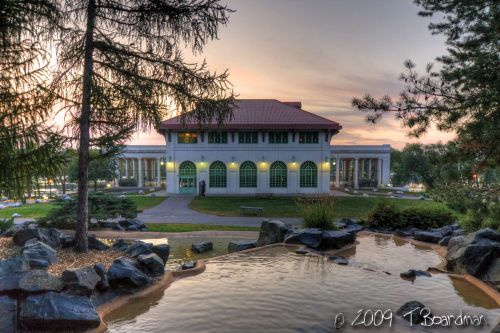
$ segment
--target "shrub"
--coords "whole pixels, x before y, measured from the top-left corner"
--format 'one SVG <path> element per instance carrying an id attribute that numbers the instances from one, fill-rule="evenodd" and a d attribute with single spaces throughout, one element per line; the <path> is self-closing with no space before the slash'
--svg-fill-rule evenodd
<path id="1" fill-rule="evenodd" d="M 365 225 L 369 228 L 381 229 L 384 228 L 399 228 L 401 221 L 401 217 L 399 209 L 393 205 L 385 201 L 380 201 L 376 206 L 369 215 Z"/>
<path id="2" fill-rule="evenodd" d="M 420 207 L 408 207 L 401 210 L 385 201 L 383 201 L 378 203 L 374 210 L 370 213 L 366 222 L 366 226 L 369 228 L 382 229 L 395 229 L 407 227 L 413 227 L 423 229 L 437 228 L 454 223 L 454 214 L 450 211 L 436 208 Z"/>
<path id="3" fill-rule="evenodd" d="M 409 207 L 401 210 L 401 226 L 410 226 L 421 229 L 437 228 L 454 223 L 454 216 L 451 211 L 435 208 L 413 207 Z"/>
<path id="4" fill-rule="evenodd" d="M 316 198 L 312 200 L 305 200 L 300 203 L 301 209 L 301 213 L 304 220 L 304 226 L 308 228 L 318 228 L 322 230 L 332 230 L 336 229 L 336 228 L 333 222 L 334 214 L 334 201 L 333 197 L 326 197 L 324 198 Z"/>
<path id="5" fill-rule="evenodd" d="M 135 178 L 134 180 L 133 178 L 131 179 L 120 179 L 119 182 L 119 186 L 124 187 L 135 187 L 137 186 L 137 182 Z"/>
<path id="6" fill-rule="evenodd" d="M 98 192 L 89 194 L 89 219 L 93 219 L 100 221 L 108 219 L 121 217 L 130 219 L 137 217 L 137 205 L 129 198 L 109 195 Z M 42 218 L 37 221 L 40 225 L 58 228 L 74 228 L 76 219 L 77 200 L 71 200 L 69 201 L 61 202 L 58 207 L 51 211 L 47 216 Z"/>
<path id="7" fill-rule="evenodd" d="M 6 219 L 0 219 L 0 233 L 2 233 L 10 228 L 14 225 L 14 220 L 13 218 L 10 218 Z"/>

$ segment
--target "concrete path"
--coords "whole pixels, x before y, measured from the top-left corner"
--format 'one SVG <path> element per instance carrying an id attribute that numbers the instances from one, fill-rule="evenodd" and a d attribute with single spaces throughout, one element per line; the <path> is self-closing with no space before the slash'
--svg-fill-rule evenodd
<path id="1" fill-rule="evenodd" d="M 204 224 L 229 225 L 248 226 L 260 226 L 262 221 L 270 218 L 264 217 L 249 217 L 237 216 L 233 217 L 223 216 L 218 216 L 200 213 L 189 208 L 189 203 L 193 200 L 194 196 L 170 196 L 160 204 L 144 211 L 138 215 L 138 219 L 146 223 L 181 223 Z M 278 219 L 286 223 L 293 224 L 301 224 L 302 218 L 279 218 L 277 217 L 272 219 Z"/>

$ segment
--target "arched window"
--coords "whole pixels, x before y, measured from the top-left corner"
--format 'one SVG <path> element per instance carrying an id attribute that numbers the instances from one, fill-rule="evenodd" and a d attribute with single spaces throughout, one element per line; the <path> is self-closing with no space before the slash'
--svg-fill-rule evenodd
<path id="1" fill-rule="evenodd" d="M 210 165 L 209 170 L 209 187 L 214 188 L 225 188 L 227 185 L 227 169 L 224 163 L 220 161 L 215 161 Z"/>
<path id="2" fill-rule="evenodd" d="M 240 187 L 245 188 L 256 188 L 257 186 L 257 169 L 256 164 L 250 161 L 246 161 L 241 164 L 240 169 Z"/>
<path id="3" fill-rule="evenodd" d="M 182 177 L 195 177 L 196 175 L 196 167 L 194 163 L 190 161 L 185 161 L 181 163 L 179 167 L 179 175 Z"/>
<path id="4" fill-rule="evenodd" d="M 270 187 L 273 188 L 286 188 L 287 186 L 287 169 L 286 164 L 280 161 L 276 161 L 271 164 L 270 169 Z"/>
<path id="5" fill-rule="evenodd" d="M 301 165 L 300 170 L 300 187 L 303 188 L 316 188 L 317 186 L 317 177 L 318 179 L 317 171 L 317 167 L 315 163 L 310 161 L 306 161 Z"/>
<path id="6" fill-rule="evenodd" d="M 182 194 L 188 194 L 192 195 L 196 193 L 197 184 L 196 171 L 196 167 L 194 163 L 190 161 L 185 161 L 180 164 L 179 169 L 179 192 Z"/>

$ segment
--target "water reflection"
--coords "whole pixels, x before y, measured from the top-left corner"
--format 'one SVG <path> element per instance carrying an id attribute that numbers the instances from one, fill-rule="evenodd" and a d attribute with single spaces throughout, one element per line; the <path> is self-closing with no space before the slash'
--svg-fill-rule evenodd
<path id="1" fill-rule="evenodd" d="M 166 291 L 164 296 L 157 295 L 139 305 L 130 306 L 116 314 L 108 320 L 109 332 L 216 332 L 333 332 L 333 317 L 335 313 L 344 312 L 347 321 L 352 321 L 356 312 L 361 308 L 370 309 L 396 309 L 405 302 L 416 299 L 428 306 L 437 314 L 458 314 L 461 309 L 465 313 L 486 315 L 491 324 L 496 323 L 500 317 L 490 300 L 476 288 L 463 281 L 450 279 L 446 274 L 436 274 L 429 278 L 417 278 L 413 284 L 400 278 L 399 273 L 410 268 L 420 269 L 439 263 L 440 257 L 432 251 L 422 250 L 409 243 L 397 244 L 388 237 L 360 237 L 357 248 L 344 253 L 352 264 L 348 266 L 339 266 L 322 257 L 297 255 L 291 249 L 284 247 L 269 248 L 245 254 L 234 254 L 209 260 L 206 273 L 174 282 Z M 396 319 L 393 327 L 377 330 L 381 332 L 411 332 L 406 321 Z M 445 332 L 466 332 L 466 329 L 449 328 Z M 491 328 L 474 328 L 474 332 L 488 332 Z M 346 327 L 343 332 L 365 331 Z"/>

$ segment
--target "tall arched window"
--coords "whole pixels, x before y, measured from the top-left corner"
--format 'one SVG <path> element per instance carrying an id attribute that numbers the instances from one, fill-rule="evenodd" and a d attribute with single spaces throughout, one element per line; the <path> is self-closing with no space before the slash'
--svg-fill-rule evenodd
<path id="1" fill-rule="evenodd" d="M 220 161 L 215 161 L 210 165 L 209 170 L 209 187 L 214 188 L 225 188 L 227 185 L 227 169 L 224 163 Z"/>
<path id="2" fill-rule="evenodd" d="M 306 161 L 301 165 L 300 170 L 300 187 L 303 188 L 316 188 L 317 186 L 317 182 L 318 176 L 317 171 L 317 167 L 315 163 L 311 161 Z"/>
<path id="3" fill-rule="evenodd" d="M 240 179 L 240 187 L 245 188 L 256 188 L 257 186 L 257 169 L 256 164 L 250 161 L 246 161 L 241 164 L 240 169 L 239 175 Z"/>
<path id="4" fill-rule="evenodd" d="M 191 195 L 196 193 L 197 182 L 196 175 L 197 174 L 196 170 L 196 166 L 193 162 L 189 161 L 185 161 L 180 164 L 179 169 L 179 192 L 182 194 L 191 194 Z"/>
<path id="5" fill-rule="evenodd" d="M 276 161 L 271 164 L 270 169 L 270 187 L 273 188 L 286 188 L 287 186 L 287 169 L 286 164 L 280 161 Z"/>

